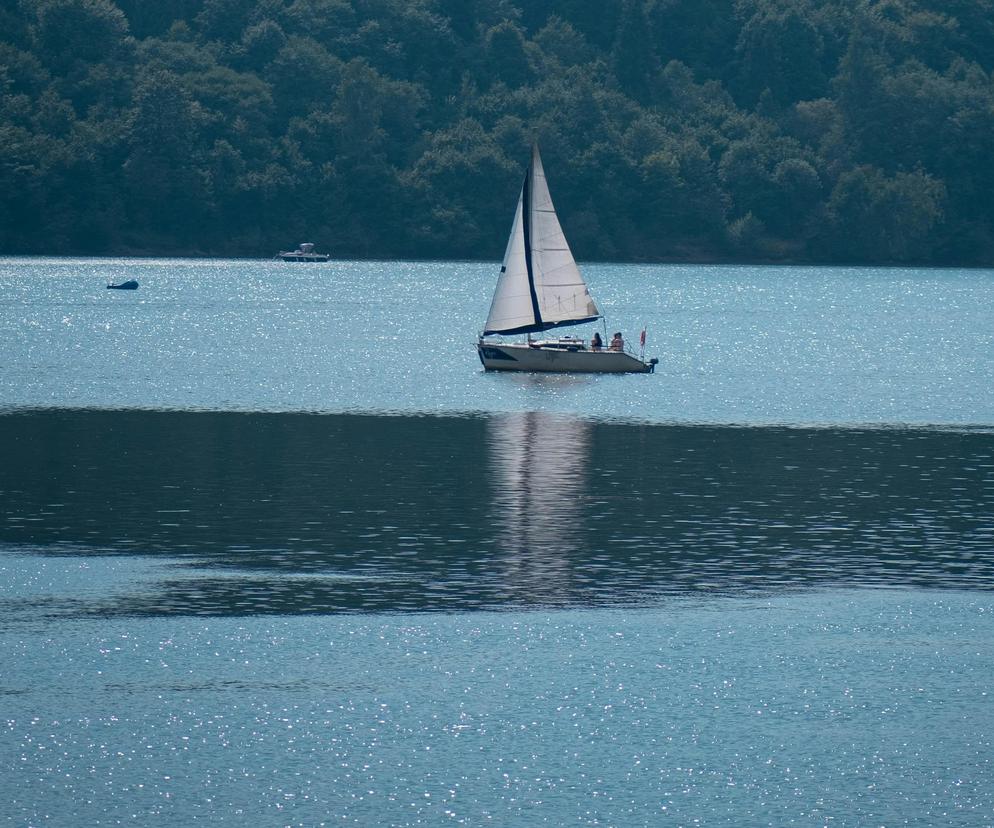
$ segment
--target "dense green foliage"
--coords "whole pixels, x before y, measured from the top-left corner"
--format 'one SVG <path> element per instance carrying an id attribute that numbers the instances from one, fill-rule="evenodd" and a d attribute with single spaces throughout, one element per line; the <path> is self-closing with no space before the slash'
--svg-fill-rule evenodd
<path id="1" fill-rule="evenodd" d="M 340 257 L 500 257 L 531 139 L 539 140 L 563 224 L 579 259 L 769 260 L 990 264 L 994 253 L 994 0 L 357 0 L 0 0 L 0 252 L 173 253 L 262 256 L 305 239 Z"/>

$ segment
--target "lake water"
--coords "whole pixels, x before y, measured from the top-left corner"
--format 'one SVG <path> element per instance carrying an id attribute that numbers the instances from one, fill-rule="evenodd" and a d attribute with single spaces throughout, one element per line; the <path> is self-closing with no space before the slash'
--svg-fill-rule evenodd
<path id="1" fill-rule="evenodd" d="M 633 342 L 644 324 L 656 375 L 588 377 L 483 374 L 473 348 L 498 268 L 480 263 L 332 263 L 310 267 L 251 261 L 0 259 L 0 779 L 0 824 L 64 826 L 134 824 L 383 825 L 994 826 L 994 271 L 592 265 L 583 269 L 603 311 Z M 127 277 L 142 283 L 136 293 L 105 290 Z"/>

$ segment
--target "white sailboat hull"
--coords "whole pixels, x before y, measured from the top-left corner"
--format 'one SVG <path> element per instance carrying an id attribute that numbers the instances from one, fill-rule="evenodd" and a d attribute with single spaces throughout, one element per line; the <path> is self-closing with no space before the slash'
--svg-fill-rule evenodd
<path id="1" fill-rule="evenodd" d="M 295 251 L 286 252 L 282 251 L 277 254 L 277 258 L 281 261 L 286 262 L 307 263 L 324 262 L 328 262 L 331 258 L 330 254 L 310 253 L 303 253 Z"/>
<path id="2" fill-rule="evenodd" d="M 605 350 L 593 351 L 581 346 L 564 346 L 558 343 L 547 345 L 540 343 L 493 343 L 482 341 L 477 344 L 479 357 L 486 371 L 513 371 L 569 373 L 653 373 L 657 359 L 644 361 L 626 352 Z"/>

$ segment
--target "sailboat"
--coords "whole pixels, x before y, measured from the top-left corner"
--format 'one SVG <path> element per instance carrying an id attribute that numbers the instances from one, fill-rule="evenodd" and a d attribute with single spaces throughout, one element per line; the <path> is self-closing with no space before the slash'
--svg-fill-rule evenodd
<path id="1" fill-rule="evenodd" d="M 552 202 L 538 147 L 533 144 L 531 159 L 519 197 L 505 254 L 485 327 L 477 343 L 478 354 L 485 370 L 605 373 L 651 373 L 658 359 L 645 360 L 620 347 L 598 347 L 599 338 L 589 343 L 582 338 L 571 336 L 534 340 L 530 335 L 556 328 L 594 322 L 601 317 L 567 243 Z M 527 334 L 525 342 L 488 341 L 489 335 Z"/>

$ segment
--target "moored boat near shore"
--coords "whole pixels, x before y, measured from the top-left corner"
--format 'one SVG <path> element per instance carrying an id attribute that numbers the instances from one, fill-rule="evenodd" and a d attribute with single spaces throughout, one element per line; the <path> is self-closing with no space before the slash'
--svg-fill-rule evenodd
<path id="1" fill-rule="evenodd" d="M 275 258 L 287 262 L 326 262 L 330 260 L 330 254 L 320 253 L 314 252 L 314 243 L 302 243 L 295 251 L 280 251 Z"/>

